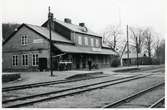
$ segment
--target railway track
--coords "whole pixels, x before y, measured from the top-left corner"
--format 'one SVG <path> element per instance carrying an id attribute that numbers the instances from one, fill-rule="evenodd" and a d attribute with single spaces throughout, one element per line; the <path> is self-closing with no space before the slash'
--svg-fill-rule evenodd
<path id="1" fill-rule="evenodd" d="M 149 68 L 144 68 L 140 69 L 139 67 L 139 70 L 134 70 L 130 71 L 130 73 L 139 72 L 148 72 L 146 71 L 151 72 L 155 73 L 155 72 L 160 70 L 165 68 L 163 67 L 157 67 L 151 68 L 153 67 Z M 158 70 L 157 71 L 157 69 L 158 69 Z"/>
<path id="2" fill-rule="evenodd" d="M 165 97 L 163 97 L 157 101 L 148 108 L 161 108 L 162 106 L 163 104 L 164 106 L 165 101 Z"/>
<path id="3" fill-rule="evenodd" d="M 162 82 L 158 84 L 150 87 L 146 89 L 140 91 L 134 94 L 132 94 L 128 96 L 117 101 L 111 103 L 104 106 L 103 108 L 119 108 L 119 106 L 120 106 L 127 103 L 140 96 L 145 93 L 149 92 L 165 84 L 166 83 Z M 163 98 L 161 99 L 149 107 L 149 108 L 153 108 L 154 107 L 155 108 L 158 104 L 163 102 L 165 100 Z"/>
<path id="4" fill-rule="evenodd" d="M 91 77 L 85 78 L 72 79 L 62 80 L 52 81 L 44 82 L 29 84 L 20 85 L 16 86 L 6 87 L 2 88 L 2 92 L 12 91 L 15 90 L 19 90 L 24 89 L 37 87 L 50 85 L 55 84 L 66 83 L 79 81 L 84 80 L 86 80 L 98 78 L 107 77 L 105 76 L 95 76 Z M 141 70 L 140 71 L 136 70 L 129 73 L 137 72 L 150 71 L 150 68 L 148 69 L 149 68 Z M 158 68 L 154 68 L 152 69 L 151 67 L 151 70 L 157 69 Z"/>
<path id="5" fill-rule="evenodd" d="M 61 97 L 73 95 L 84 92 L 93 90 L 102 88 L 113 85 L 121 83 L 130 81 L 146 77 L 151 75 L 153 74 L 148 74 L 150 75 L 136 75 L 129 77 L 119 78 L 117 79 L 104 81 L 96 83 L 80 86 L 66 89 L 63 89 L 58 91 L 54 91 L 46 93 L 40 94 L 29 96 L 17 98 L 16 99 L 6 100 L 2 102 L 4 104 L 2 104 L 4 108 L 13 108 L 29 105 L 39 102 L 45 101 L 57 98 L 61 98 Z"/>
<path id="6" fill-rule="evenodd" d="M 52 81 L 44 82 L 29 84 L 20 85 L 16 86 L 6 87 L 2 88 L 2 92 L 12 91 L 15 90 L 19 90 L 24 89 L 37 87 L 50 85 L 64 83 L 74 82 L 84 80 L 86 80 L 98 78 L 107 77 L 105 76 L 94 76 L 92 77 L 82 78 L 72 79 L 62 80 Z"/>

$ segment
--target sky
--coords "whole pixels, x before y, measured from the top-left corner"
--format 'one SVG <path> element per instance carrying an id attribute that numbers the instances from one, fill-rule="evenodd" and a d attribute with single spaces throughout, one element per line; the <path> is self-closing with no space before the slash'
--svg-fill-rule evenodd
<path id="1" fill-rule="evenodd" d="M 104 29 L 110 25 L 121 25 L 122 27 L 126 27 L 127 23 L 129 26 L 147 27 L 151 27 L 152 28 L 163 37 L 166 36 L 167 30 L 167 21 L 166 8 L 165 6 L 167 2 L 166 0 L 3 0 L 1 5 L 2 9 L 2 22 L 23 23 L 25 23 L 37 25 L 42 25 L 47 19 L 48 9 L 49 5 L 51 7 L 51 11 L 54 15 L 54 17 L 60 20 L 62 20 L 65 18 L 70 18 L 74 24 L 78 24 L 80 22 L 84 22 L 88 28 L 98 33 L 100 33 L 105 30 Z"/>

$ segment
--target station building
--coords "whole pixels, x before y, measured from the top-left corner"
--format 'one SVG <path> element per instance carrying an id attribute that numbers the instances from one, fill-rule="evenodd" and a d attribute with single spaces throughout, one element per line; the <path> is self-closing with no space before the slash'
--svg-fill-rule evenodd
<path id="1" fill-rule="evenodd" d="M 58 19 L 53 19 L 52 25 L 52 29 L 51 33 L 52 37 L 52 56 L 53 60 L 52 64 L 54 70 L 59 70 L 59 64 L 63 62 L 70 62 L 71 64 L 71 68 L 74 69 L 83 69 L 88 67 L 88 60 L 91 60 L 92 64 L 93 65 L 99 68 L 108 67 L 110 67 L 112 60 L 116 57 L 118 57 L 118 53 L 113 50 L 109 48 L 104 48 L 102 45 L 102 37 L 93 32 L 89 29 L 86 27 L 84 23 L 79 23 L 78 25 L 72 24 L 71 20 L 65 17 L 64 21 L 56 20 Z M 39 69 L 39 65 L 43 65 L 42 64 L 46 65 L 47 69 L 51 68 L 50 67 L 50 62 L 49 58 L 50 58 L 49 54 L 50 50 L 48 21 L 41 25 L 43 26 L 39 26 L 28 24 L 23 24 L 9 37 L 3 43 L 2 65 L 3 71 L 35 71 Z"/>

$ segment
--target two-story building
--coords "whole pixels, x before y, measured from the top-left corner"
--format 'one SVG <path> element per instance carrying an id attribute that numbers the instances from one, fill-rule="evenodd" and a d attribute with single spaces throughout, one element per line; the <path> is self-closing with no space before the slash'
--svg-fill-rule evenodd
<path id="1" fill-rule="evenodd" d="M 88 60 L 92 60 L 92 65 L 96 64 L 99 68 L 104 67 L 109 67 L 113 58 L 119 55 L 118 54 L 118 53 L 110 49 L 104 48 L 102 46 L 102 37 L 91 31 L 86 27 L 84 23 L 80 23 L 79 25 L 72 24 L 71 20 L 66 18 L 64 21 L 59 21 L 61 20 L 54 19 L 52 25 L 52 33 L 51 31 L 52 39 L 52 54 L 53 60 L 52 64 L 54 69 L 57 70 L 59 69 L 59 63 L 62 61 L 70 61 L 72 64 L 72 68 L 74 69 L 78 69 L 87 68 L 88 66 Z M 49 45 L 49 34 L 48 21 L 47 21 L 41 26 L 39 26 L 27 24 L 22 24 L 3 44 L 3 70 L 5 71 L 10 70 L 14 71 L 15 70 L 37 70 L 39 65 L 43 64 L 47 64 L 47 68 L 50 68 L 49 51 L 50 46 Z"/>

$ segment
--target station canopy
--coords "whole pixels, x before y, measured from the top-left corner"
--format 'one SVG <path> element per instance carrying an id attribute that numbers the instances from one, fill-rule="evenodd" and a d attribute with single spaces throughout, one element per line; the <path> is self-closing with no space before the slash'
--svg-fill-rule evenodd
<path id="1" fill-rule="evenodd" d="M 114 51 L 110 49 L 100 48 L 96 48 L 82 47 L 77 46 L 73 45 L 59 44 L 54 44 L 54 46 L 60 50 L 65 53 L 77 53 L 92 54 L 97 54 L 108 55 L 119 56 L 117 55 L 119 54 Z"/>

